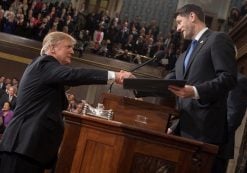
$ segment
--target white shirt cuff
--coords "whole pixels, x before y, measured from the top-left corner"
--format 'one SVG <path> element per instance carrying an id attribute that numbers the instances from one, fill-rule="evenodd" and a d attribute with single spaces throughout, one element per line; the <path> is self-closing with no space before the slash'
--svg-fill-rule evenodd
<path id="1" fill-rule="evenodd" d="M 108 80 L 115 80 L 115 72 L 113 71 L 108 71 Z"/>
<path id="2" fill-rule="evenodd" d="M 200 97 L 197 90 L 195 86 L 192 86 L 194 91 L 194 95 L 196 95 L 192 98 L 195 99 L 200 99 Z"/>

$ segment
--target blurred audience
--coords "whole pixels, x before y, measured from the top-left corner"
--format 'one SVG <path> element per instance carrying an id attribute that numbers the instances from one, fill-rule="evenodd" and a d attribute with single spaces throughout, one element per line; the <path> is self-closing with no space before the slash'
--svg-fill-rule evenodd
<path id="1" fill-rule="evenodd" d="M 240 10 L 241 14 L 241 16 L 245 16 L 247 13 L 247 0 L 244 0 L 243 3 L 243 5 L 242 5 Z"/>
<path id="2" fill-rule="evenodd" d="M 9 86 L 7 90 L 7 92 L 6 92 L 1 96 L 0 101 L 0 107 L 2 107 L 6 101 L 10 102 L 12 106 L 11 108 L 13 111 L 16 105 L 16 101 L 17 97 L 16 96 L 17 88 L 14 86 Z"/>
<path id="3" fill-rule="evenodd" d="M 122 56 L 120 52 L 128 52 L 126 59 L 127 58 L 129 62 L 141 63 L 154 55 L 159 50 L 164 50 L 164 35 L 160 32 L 157 20 L 151 20 L 150 23 L 141 20 L 140 16 L 136 16 L 133 21 L 121 20 L 118 13 L 114 17 L 110 17 L 108 11 L 103 11 L 88 13 L 84 6 L 80 9 L 77 10 L 72 7 L 72 3 L 66 3 L 62 1 L 52 2 L 26 0 L 24 1 L 1 1 L 2 9 L 0 9 L 0 31 L 41 41 L 47 33 L 55 31 L 61 31 L 73 35 L 78 41 L 78 42 L 74 49 L 79 53 L 79 57 L 82 57 L 84 52 L 88 50 L 94 53 L 111 58 L 116 58 L 116 54 Z M 180 47 L 176 47 L 166 52 L 172 52 L 175 56 L 178 48 Z M 166 43 L 167 48 L 172 43 L 177 45 L 180 43 L 174 43 L 174 39 Z M 135 60 L 142 56 L 146 56 L 146 58 L 141 58 L 141 62 Z M 174 37 L 175 31 L 169 33 L 170 37 Z M 154 65 L 166 66 L 159 62 Z"/>
<path id="4" fill-rule="evenodd" d="M 150 23 L 142 20 L 140 16 L 135 16 L 131 22 L 126 19 L 121 19 L 117 13 L 111 18 L 108 11 L 104 11 L 88 12 L 85 8 L 85 4 L 79 9 L 73 8 L 72 3 L 66 3 L 63 1 L 36 1 L 32 0 L 16 1 L 3 0 L 1 3 L 2 7 L 0 10 L 0 31 L 25 37 L 41 41 L 47 33 L 55 31 L 61 31 L 73 35 L 78 41 L 75 50 L 79 57 L 82 57 L 85 51 L 90 51 L 93 53 L 110 58 L 115 58 L 133 63 L 141 63 L 154 56 L 157 51 L 163 50 L 167 53 L 161 61 L 152 63 L 152 65 L 158 66 L 162 66 L 168 70 L 172 69 L 180 52 L 183 52 L 187 46 L 181 38 L 180 34 L 174 30 L 171 30 L 166 36 L 161 32 L 157 20 L 151 20 Z M 244 0 L 241 8 L 233 7 L 230 11 L 229 16 L 226 22 L 229 30 L 235 26 L 247 12 L 247 0 Z M 139 58 L 144 56 L 146 58 Z"/>
<path id="5" fill-rule="evenodd" d="M 4 103 L 1 110 L 0 111 L 0 134 L 2 134 L 9 123 L 13 117 L 13 112 L 11 108 L 11 103 L 7 101 L 5 102 Z"/>
<path id="6" fill-rule="evenodd" d="M 239 9 L 235 7 L 233 7 L 230 11 L 230 13 L 228 19 L 228 24 L 229 30 L 233 28 L 236 24 L 237 23 L 238 23 L 241 18 L 241 14 Z"/>

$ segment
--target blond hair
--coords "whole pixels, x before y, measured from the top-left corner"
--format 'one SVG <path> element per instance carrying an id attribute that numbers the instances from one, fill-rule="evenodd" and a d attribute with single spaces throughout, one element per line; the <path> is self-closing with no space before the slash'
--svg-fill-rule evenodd
<path id="1" fill-rule="evenodd" d="M 43 40 L 41 52 L 40 50 L 40 54 L 41 56 L 47 53 L 47 51 L 59 42 L 64 40 L 68 40 L 71 41 L 72 44 L 76 44 L 76 40 L 70 35 L 63 32 L 52 32 L 48 34 L 47 34 Z"/>

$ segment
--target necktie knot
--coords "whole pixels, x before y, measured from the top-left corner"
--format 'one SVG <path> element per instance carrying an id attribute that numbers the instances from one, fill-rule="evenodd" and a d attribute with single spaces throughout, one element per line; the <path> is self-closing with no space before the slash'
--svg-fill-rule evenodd
<path id="1" fill-rule="evenodd" d="M 197 40 L 195 38 L 193 41 L 192 39 L 192 44 L 196 44 L 197 42 Z"/>

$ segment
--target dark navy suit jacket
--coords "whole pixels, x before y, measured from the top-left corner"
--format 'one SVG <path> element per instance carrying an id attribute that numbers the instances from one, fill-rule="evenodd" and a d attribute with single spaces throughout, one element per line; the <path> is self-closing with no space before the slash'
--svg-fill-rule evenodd
<path id="1" fill-rule="evenodd" d="M 187 80 L 187 84 L 195 86 L 201 99 L 184 98 L 178 98 L 178 106 L 180 110 L 180 120 L 176 130 L 182 136 L 213 144 L 220 144 L 225 142 L 227 138 L 227 108 L 226 104 L 228 92 L 236 85 L 237 65 L 236 67 L 235 53 L 233 44 L 229 37 L 224 33 L 207 30 L 201 37 L 189 61 L 186 69 L 184 69 L 184 63 L 185 53 L 178 58 L 174 71 L 169 74 L 169 78 L 173 78 L 181 80 Z"/>
<path id="2" fill-rule="evenodd" d="M 48 165 L 55 160 L 63 136 L 64 126 L 63 119 L 61 115 L 61 111 L 67 108 L 67 101 L 64 89 L 64 85 L 74 86 L 78 85 L 97 84 L 107 84 L 107 71 L 98 70 L 80 69 L 82 68 L 77 69 L 62 65 L 54 58 L 50 56 L 41 56 L 34 60 L 26 69 L 20 82 L 17 100 L 17 105 L 14 113 L 14 117 L 6 129 L 3 135 L 0 147 L 0 151 L 15 152 L 29 157 L 44 165 Z"/>

